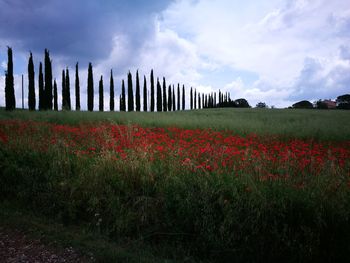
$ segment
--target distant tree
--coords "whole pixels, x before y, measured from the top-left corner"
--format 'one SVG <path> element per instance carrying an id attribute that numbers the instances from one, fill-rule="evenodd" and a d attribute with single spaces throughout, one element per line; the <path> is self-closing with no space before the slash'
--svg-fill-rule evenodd
<path id="1" fill-rule="evenodd" d="M 201 98 L 202 110 L 204 107 L 204 93 L 202 93 L 202 100 Z"/>
<path id="2" fill-rule="evenodd" d="M 174 86 L 173 84 L 172 95 L 173 95 L 172 99 L 173 107 L 173 111 L 176 111 L 176 107 L 175 96 Z"/>
<path id="3" fill-rule="evenodd" d="M 194 95 L 194 109 L 198 108 L 197 107 L 197 95 L 196 90 L 195 88 Z"/>
<path id="4" fill-rule="evenodd" d="M 134 100 L 133 95 L 134 97 L 133 93 L 132 78 L 132 76 L 130 70 L 128 73 L 128 111 L 134 111 Z"/>
<path id="5" fill-rule="evenodd" d="M 35 75 L 33 59 L 31 51 L 30 54 L 28 65 L 28 106 L 29 110 L 35 110 L 36 105 L 35 92 Z"/>
<path id="6" fill-rule="evenodd" d="M 168 109 L 166 110 L 171 111 L 172 109 L 172 96 L 171 85 L 169 85 L 168 88 L 168 100 L 167 105 Z"/>
<path id="7" fill-rule="evenodd" d="M 103 77 L 102 74 L 99 82 L 99 111 L 101 111 L 101 113 L 104 109 L 104 103 L 103 88 Z"/>
<path id="8" fill-rule="evenodd" d="M 202 94 L 198 93 L 198 109 L 201 109 L 201 95 Z"/>
<path id="9" fill-rule="evenodd" d="M 40 61 L 39 68 L 38 86 L 39 88 L 39 110 L 44 110 L 44 102 L 45 98 L 44 93 L 44 80 L 42 67 L 42 63 Z"/>
<path id="10" fill-rule="evenodd" d="M 143 92 L 143 111 L 146 112 L 147 112 L 147 88 L 146 77 L 144 76 Z"/>
<path id="11" fill-rule="evenodd" d="M 251 107 L 246 99 L 242 98 L 238 99 L 234 101 L 234 106 L 238 108 L 249 108 Z M 226 102 L 230 107 L 230 103 L 231 101 L 229 97 L 229 95 L 228 93 Z"/>
<path id="12" fill-rule="evenodd" d="M 71 110 L 71 105 L 70 88 L 70 83 L 69 70 L 67 66 L 66 71 L 66 82 L 65 86 L 66 90 L 65 94 L 66 93 L 67 109 L 67 110 Z"/>
<path id="13" fill-rule="evenodd" d="M 259 102 L 256 104 L 256 108 L 268 108 L 268 107 L 265 102 Z"/>
<path id="14" fill-rule="evenodd" d="M 62 70 L 62 83 L 61 81 L 62 87 L 62 110 L 66 110 L 68 106 L 66 105 L 68 105 L 67 100 L 66 89 L 66 85 L 65 70 Z M 40 93 L 40 89 L 39 87 L 39 91 Z M 40 86 L 40 81 L 39 84 Z"/>
<path id="15" fill-rule="evenodd" d="M 161 87 L 158 77 L 157 80 L 157 112 L 161 112 L 162 110 L 162 98 Z"/>
<path id="16" fill-rule="evenodd" d="M 93 72 L 92 65 L 93 64 L 89 63 L 88 69 L 88 73 L 87 90 L 88 99 L 87 101 L 88 107 L 88 111 L 93 111 L 94 101 L 94 91 L 93 76 Z"/>
<path id="17" fill-rule="evenodd" d="M 193 107 L 193 91 L 191 86 L 190 93 L 190 108 L 192 111 Z"/>
<path id="18" fill-rule="evenodd" d="M 185 110 L 185 87 L 183 84 L 182 91 L 182 110 Z"/>
<path id="19" fill-rule="evenodd" d="M 80 84 L 79 77 L 78 66 L 78 62 L 76 63 L 75 80 L 75 92 L 76 104 L 75 102 L 76 106 L 76 111 L 80 111 Z"/>
<path id="20" fill-rule="evenodd" d="M 125 87 L 124 78 L 122 81 L 122 91 L 121 96 L 120 107 L 120 111 L 124 111 L 125 113 L 126 109 L 126 100 Z"/>
<path id="21" fill-rule="evenodd" d="M 350 109 L 350 94 L 343 94 L 345 95 L 338 96 L 336 100 L 338 110 L 339 109 Z"/>
<path id="22" fill-rule="evenodd" d="M 318 109 L 328 109 L 328 107 L 327 103 L 326 103 L 321 100 L 319 100 L 315 102 L 315 107 Z"/>
<path id="23" fill-rule="evenodd" d="M 177 91 L 177 109 L 179 112 L 180 108 L 180 85 L 178 82 Z"/>
<path id="24" fill-rule="evenodd" d="M 150 111 L 153 112 L 154 112 L 155 105 L 154 92 L 154 81 L 153 70 L 152 68 L 150 77 L 151 85 L 151 100 Z"/>
<path id="25" fill-rule="evenodd" d="M 45 68 L 45 85 L 44 89 L 45 93 L 45 102 L 44 109 L 48 110 L 52 110 L 52 92 L 53 94 L 52 87 L 52 67 L 49 52 L 46 48 L 45 51 L 45 58 L 44 62 Z"/>
<path id="26" fill-rule="evenodd" d="M 312 109 L 313 107 L 312 103 L 306 100 L 301 100 L 303 101 L 300 101 L 292 105 L 293 108 L 298 109 Z"/>
<path id="27" fill-rule="evenodd" d="M 139 76 L 138 71 L 137 69 L 136 76 L 136 92 L 135 96 L 136 102 L 136 111 L 140 111 L 141 107 L 140 98 L 140 89 Z"/>
<path id="28" fill-rule="evenodd" d="M 58 111 L 58 99 L 57 86 L 56 79 L 54 79 L 54 84 L 53 88 L 54 92 L 53 90 L 54 96 L 54 110 L 57 111 Z"/>
<path id="29" fill-rule="evenodd" d="M 16 105 L 15 98 L 14 84 L 13 69 L 13 61 L 12 48 L 8 47 L 8 59 L 7 70 L 5 76 L 5 109 L 10 111 L 15 109 Z"/>
<path id="30" fill-rule="evenodd" d="M 163 111 L 166 112 L 167 110 L 167 99 L 166 88 L 166 84 L 165 77 L 163 77 Z"/>
<path id="31" fill-rule="evenodd" d="M 114 105 L 115 107 L 114 102 L 114 82 L 112 69 L 111 68 L 110 77 L 110 111 L 114 111 Z"/>

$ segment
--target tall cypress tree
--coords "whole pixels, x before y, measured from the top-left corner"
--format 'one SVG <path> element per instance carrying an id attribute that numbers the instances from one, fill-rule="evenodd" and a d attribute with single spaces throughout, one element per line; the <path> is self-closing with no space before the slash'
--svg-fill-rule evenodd
<path id="1" fill-rule="evenodd" d="M 136 76 L 136 95 L 135 93 L 136 101 L 136 111 L 140 111 L 141 108 L 140 103 L 140 89 L 139 76 L 138 71 L 137 69 Z"/>
<path id="2" fill-rule="evenodd" d="M 204 93 L 202 93 L 202 100 L 201 98 L 202 110 L 204 107 Z"/>
<path id="3" fill-rule="evenodd" d="M 193 107 L 193 91 L 191 86 L 190 93 L 190 108 L 192 111 Z"/>
<path id="4" fill-rule="evenodd" d="M 198 109 L 201 109 L 201 95 L 202 94 L 198 93 Z"/>
<path id="5" fill-rule="evenodd" d="M 45 56 L 44 60 L 45 70 L 45 85 L 44 89 L 45 93 L 45 103 L 44 108 L 47 110 L 52 110 L 52 105 L 53 107 L 52 100 L 52 76 L 52 67 L 49 52 L 46 48 L 45 50 Z"/>
<path id="6" fill-rule="evenodd" d="M 161 87 L 158 77 L 157 80 L 157 112 L 161 112 L 162 110 L 162 98 Z"/>
<path id="7" fill-rule="evenodd" d="M 178 82 L 177 91 L 177 109 L 179 112 L 180 108 L 180 85 Z"/>
<path id="8" fill-rule="evenodd" d="M 144 76 L 143 92 L 143 111 L 146 112 L 147 112 L 147 88 L 146 77 Z"/>
<path id="9" fill-rule="evenodd" d="M 6 107 L 5 105 L 6 110 L 14 110 L 16 106 L 15 97 L 14 86 L 13 67 L 13 61 L 12 48 L 8 47 L 8 61 L 6 74 L 5 79 L 5 99 Z"/>
<path id="10" fill-rule="evenodd" d="M 66 110 L 67 108 L 67 104 L 66 89 L 66 85 L 65 70 L 62 70 L 62 83 L 61 81 L 62 87 L 62 110 Z"/>
<path id="11" fill-rule="evenodd" d="M 54 79 L 54 84 L 53 88 L 54 92 L 53 90 L 54 95 L 53 93 L 54 97 L 54 110 L 57 111 L 58 111 L 58 101 L 57 86 L 56 79 Z"/>
<path id="12" fill-rule="evenodd" d="M 99 82 L 99 111 L 101 111 L 101 113 L 104 109 L 104 105 L 103 90 L 103 77 L 102 74 Z"/>
<path id="13" fill-rule="evenodd" d="M 194 109 L 198 108 L 196 107 L 197 105 L 197 97 L 196 90 L 195 88 L 194 95 Z"/>
<path id="14" fill-rule="evenodd" d="M 132 80 L 132 76 L 129 70 L 128 75 L 128 111 L 134 111 L 134 104 L 133 91 Z"/>
<path id="15" fill-rule="evenodd" d="M 185 87 L 183 84 L 182 91 L 182 110 L 185 110 Z"/>
<path id="16" fill-rule="evenodd" d="M 173 111 L 176 111 L 176 107 L 175 104 L 176 106 L 175 98 L 174 85 L 173 86 L 172 95 L 173 95 L 172 99 L 173 107 Z"/>
<path id="17" fill-rule="evenodd" d="M 154 112 L 155 105 L 154 90 L 154 81 L 153 70 L 152 68 L 150 77 L 151 85 L 151 100 L 150 111 L 153 112 Z"/>
<path id="18" fill-rule="evenodd" d="M 125 87 L 124 78 L 122 81 L 122 87 L 121 100 L 120 107 L 120 111 L 126 111 L 126 98 L 125 91 Z"/>
<path id="19" fill-rule="evenodd" d="M 110 111 L 114 111 L 114 86 L 113 73 L 111 68 L 110 79 Z"/>
<path id="20" fill-rule="evenodd" d="M 35 94 L 35 75 L 33 59 L 31 51 L 30 54 L 28 65 L 28 106 L 29 110 L 35 110 L 36 103 Z"/>
<path id="21" fill-rule="evenodd" d="M 42 67 L 42 63 L 40 61 L 39 68 L 39 76 L 38 80 L 39 82 L 38 87 L 39 85 L 39 110 L 43 110 L 44 108 L 44 102 L 45 98 L 44 93 L 44 80 Z"/>
<path id="22" fill-rule="evenodd" d="M 80 84 L 79 77 L 78 66 L 78 62 L 76 63 L 75 80 L 75 91 L 76 107 L 76 111 L 80 111 Z"/>
<path id="23" fill-rule="evenodd" d="M 66 71 L 66 85 L 65 83 L 66 93 L 67 109 L 67 110 L 71 110 L 71 106 L 70 89 L 70 84 L 69 71 L 67 66 Z"/>
<path id="24" fill-rule="evenodd" d="M 165 77 L 163 77 L 163 101 L 162 99 L 163 105 L 163 111 L 166 112 L 167 110 L 167 101 L 166 88 L 166 84 Z"/>
<path id="25" fill-rule="evenodd" d="M 169 85 L 168 88 L 168 100 L 167 107 L 168 111 L 171 111 L 172 107 L 172 96 L 171 85 Z"/>
<path id="26" fill-rule="evenodd" d="M 93 92 L 94 87 L 93 80 L 93 72 L 92 65 L 93 64 L 89 63 L 88 70 L 88 75 L 87 92 L 88 98 L 87 102 L 88 106 L 88 111 L 93 111 L 94 101 L 94 90 Z"/>

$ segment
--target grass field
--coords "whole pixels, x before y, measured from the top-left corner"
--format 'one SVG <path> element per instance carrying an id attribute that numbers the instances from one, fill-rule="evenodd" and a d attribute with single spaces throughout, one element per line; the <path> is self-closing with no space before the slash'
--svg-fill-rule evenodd
<path id="1" fill-rule="evenodd" d="M 40 112 L 18 111 L 12 112 L 0 111 L 0 119 L 16 119 L 31 120 L 74 125 L 84 122 L 96 123 L 105 121 L 120 124 L 138 124 L 142 126 L 160 127 L 175 126 L 191 129 L 198 128 L 209 128 L 217 130 L 231 130 L 237 134 L 243 135 L 254 133 L 261 135 L 270 134 L 275 134 L 291 138 L 312 138 L 320 140 L 337 140 L 341 141 L 350 139 L 350 115 L 348 111 L 336 110 L 305 110 L 283 109 L 207 109 L 205 110 L 153 113 L 147 112 L 133 112 L 129 113 L 123 112 L 66 112 L 58 112 L 48 111 Z"/>
<path id="2" fill-rule="evenodd" d="M 20 111 L 10 112 L 0 111 L 0 178 L 2 206 L 0 217 L 4 224 L 25 224 L 20 220 L 12 220 L 17 210 L 30 214 L 24 217 L 33 222 L 50 220 L 56 224 L 63 224 L 64 228 L 78 227 L 82 231 L 73 238 L 83 250 L 98 251 L 103 243 L 106 248 L 100 258 L 101 262 L 322 262 L 347 262 L 350 246 L 350 117 L 347 111 L 227 109 L 226 109 L 205 110 L 161 113 L 37 112 Z M 87 234 L 98 237 L 99 243 L 84 240 Z"/>

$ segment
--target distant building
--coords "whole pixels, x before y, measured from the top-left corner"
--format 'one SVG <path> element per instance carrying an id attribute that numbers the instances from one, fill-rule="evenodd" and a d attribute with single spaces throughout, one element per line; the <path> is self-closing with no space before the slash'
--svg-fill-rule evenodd
<path id="1" fill-rule="evenodd" d="M 337 105 L 336 101 L 328 100 L 323 100 L 322 102 L 327 105 L 328 109 L 335 109 Z"/>

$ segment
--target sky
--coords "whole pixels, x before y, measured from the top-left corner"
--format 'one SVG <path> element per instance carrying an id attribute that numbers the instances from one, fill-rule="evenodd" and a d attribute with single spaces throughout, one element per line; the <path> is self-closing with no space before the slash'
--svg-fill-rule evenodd
<path id="1" fill-rule="evenodd" d="M 103 1 L 95 0 L 0 0 L 0 106 L 4 106 L 4 73 L 7 67 L 7 46 L 12 47 L 14 56 L 15 90 L 17 107 L 21 107 L 21 75 L 24 74 L 25 98 L 25 106 L 27 106 L 27 67 L 29 52 L 33 52 L 37 79 L 39 62 L 44 60 L 44 49 L 48 47 L 53 64 L 53 76 L 57 79 L 60 103 L 61 71 L 68 67 L 71 73 L 71 94 L 73 109 L 75 104 L 73 84 L 75 63 L 79 61 L 82 109 L 86 109 L 86 90 L 87 68 L 89 61 L 94 65 L 95 109 L 98 109 L 98 80 L 102 74 L 105 84 L 105 109 L 108 109 L 110 69 L 113 69 L 116 95 L 120 94 L 121 80 L 126 78 L 128 71 L 132 72 L 134 79 L 136 70 L 149 81 L 150 70 L 154 69 L 155 76 L 160 78 L 165 77 L 168 84 L 184 84 L 188 95 L 190 87 L 196 88 L 197 92 L 204 93 L 223 91 L 230 92 L 232 99 L 245 98 L 253 107 L 259 102 L 264 102 L 268 105 L 280 108 L 287 107 L 300 100 L 334 99 L 338 96 L 350 92 L 350 5 L 348 0 L 248 0 L 244 1 L 232 0 L 107 0 Z M 116 97 L 116 104 L 119 109 L 119 101 Z"/>

